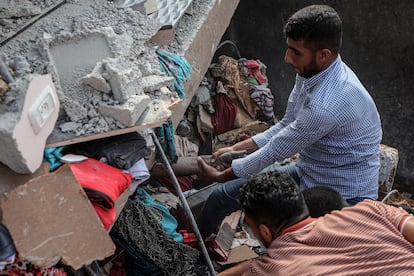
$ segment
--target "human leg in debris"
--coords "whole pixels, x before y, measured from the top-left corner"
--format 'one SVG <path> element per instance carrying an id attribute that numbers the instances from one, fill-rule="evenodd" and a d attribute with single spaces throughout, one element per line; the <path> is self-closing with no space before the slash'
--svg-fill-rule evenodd
<path id="1" fill-rule="evenodd" d="M 200 213 L 198 221 L 198 225 L 200 232 L 202 236 L 207 237 L 212 234 L 217 232 L 218 227 L 223 219 L 235 211 L 241 209 L 238 199 L 239 190 L 241 186 L 247 182 L 247 179 L 239 178 L 240 179 L 235 179 L 219 185 L 214 189 L 208 197 L 204 204 Z"/>
<path id="2" fill-rule="evenodd" d="M 188 176 L 195 175 L 199 173 L 199 168 L 197 164 L 197 160 L 198 156 L 191 156 L 189 157 L 179 157 L 177 162 L 170 165 L 173 171 L 176 176 Z M 156 177 L 169 177 L 167 166 L 163 163 L 157 163 L 150 169 L 151 176 Z M 211 156 L 204 155 L 200 157 L 202 157 L 206 162 L 211 163 Z"/>
<path id="3" fill-rule="evenodd" d="M 206 200 L 200 213 L 198 221 L 198 224 L 200 232 L 205 238 L 216 232 L 223 219 L 235 211 L 241 208 L 238 199 L 240 187 L 247 182 L 247 179 L 239 178 L 218 185 L 211 193 Z M 272 171 L 287 172 L 297 184 L 299 184 L 299 178 L 294 161 L 288 164 L 277 162 L 259 172 L 261 173 Z"/>

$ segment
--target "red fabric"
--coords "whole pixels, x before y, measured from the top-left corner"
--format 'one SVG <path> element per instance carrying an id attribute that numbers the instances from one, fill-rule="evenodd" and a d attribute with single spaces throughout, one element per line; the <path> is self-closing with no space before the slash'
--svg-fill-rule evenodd
<path id="1" fill-rule="evenodd" d="M 180 185 L 182 191 L 184 192 L 193 188 L 193 183 L 191 177 L 187 176 L 178 176 L 180 177 L 176 177 L 179 185 Z M 176 196 L 178 196 L 178 195 L 175 189 L 172 180 L 169 178 L 165 177 L 163 178 L 159 178 L 159 179 L 165 186 L 170 192 Z"/>
<path id="2" fill-rule="evenodd" d="M 246 60 L 244 64 L 249 71 L 249 75 L 254 76 L 259 83 L 262 84 L 267 82 L 267 78 L 264 76 L 263 75 L 260 70 L 260 64 L 255 60 Z"/>
<path id="3" fill-rule="evenodd" d="M 66 276 L 68 275 L 63 268 L 49 267 L 41 267 L 19 257 L 19 255 L 17 252 L 15 262 L 7 265 L 4 270 L 0 271 L 0 275 L 15 276 L 30 276 L 28 275 L 37 276 L 49 275 L 60 276 Z"/>
<path id="4" fill-rule="evenodd" d="M 126 173 L 119 169 L 89 157 L 88 159 L 79 163 L 73 163 L 69 165 L 75 177 L 83 188 L 99 191 L 108 196 L 114 202 L 109 205 L 115 206 L 115 203 L 118 198 L 129 186 L 132 180 L 132 176 L 128 173 Z"/>
<path id="5" fill-rule="evenodd" d="M 115 219 L 116 214 L 115 203 L 118 198 L 129 186 L 132 180 L 132 176 L 128 173 L 126 173 L 119 169 L 89 157 L 88 159 L 79 163 L 73 163 L 69 165 L 75 177 L 86 193 L 89 199 L 92 203 L 105 228 L 107 229 L 111 226 Z"/>
<path id="6" fill-rule="evenodd" d="M 102 206 L 98 204 L 92 203 L 93 206 L 100 219 L 103 224 L 105 229 L 108 230 L 114 222 L 115 221 L 116 213 L 116 208 L 110 208 L 110 209 L 103 207 Z"/>
<path id="7" fill-rule="evenodd" d="M 231 98 L 226 94 L 222 93 L 218 93 L 215 98 L 216 102 L 216 111 L 211 117 L 211 121 L 214 128 L 214 135 L 218 135 L 230 130 L 234 129 L 234 123 L 238 110 L 237 103 Z"/>

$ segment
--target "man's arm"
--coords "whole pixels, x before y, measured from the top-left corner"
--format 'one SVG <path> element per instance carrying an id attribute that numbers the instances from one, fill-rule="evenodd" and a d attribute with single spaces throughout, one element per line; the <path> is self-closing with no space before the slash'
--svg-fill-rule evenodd
<path id="1" fill-rule="evenodd" d="M 247 261 L 243 262 L 222 272 L 216 275 L 219 276 L 240 276 L 244 274 L 244 272 L 246 272 L 250 264 L 250 261 Z"/>
<path id="2" fill-rule="evenodd" d="M 403 226 L 402 233 L 405 238 L 413 244 L 414 244 L 414 217 L 408 217 L 404 225 Z"/>
<path id="3" fill-rule="evenodd" d="M 257 150 L 259 148 L 258 147 L 251 137 L 247 139 L 242 141 L 241 141 L 231 146 L 221 148 L 216 151 L 212 154 L 212 157 L 215 159 L 219 157 L 221 155 L 226 152 L 235 151 L 246 151 L 246 154 L 249 154 Z"/>
<path id="4" fill-rule="evenodd" d="M 200 157 L 197 160 L 199 168 L 199 171 L 198 176 L 202 179 L 207 179 L 218 182 L 223 183 L 225 182 L 236 178 L 236 176 L 233 171 L 232 167 L 230 167 L 224 170 L 225 171 L 220 171 L 213 167 L 209 165 Z"/>

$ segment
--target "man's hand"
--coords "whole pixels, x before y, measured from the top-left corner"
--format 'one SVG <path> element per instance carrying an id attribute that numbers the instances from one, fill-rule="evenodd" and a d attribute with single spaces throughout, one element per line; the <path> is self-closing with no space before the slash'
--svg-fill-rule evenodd
<path id="1" fill-rule="evenodd" d="M 200 179 L 207 179 L 222 183 L 232 179 L 236 178 L 231 167 L 227 168 L 226 170 L 222 171 L 217 170 L 216 168 L 209 165 L 200 157 L 199 158 L 198 156 L 197 161 L 199 167 L 199 171 L 198 175 Z"/>
<path id="2" fill-rule="evenodd" d="M 200 157 L 196 159 L 199 167 L 199 171 L 198 175 L 200 179 L 209 179 L 214 181 L 218 181 L 217 179 L 219 178 L 220 172 L 220 171 L 215 168 L 214 167 L 209 165 Z"/>
<path id="3" fill-rule="evenodd" d="M 229 151 L 222 154 L 217 157 L 213 165 L 219 170 L 223 170 L 230 167 L 234 159 L 242 158 L 246 156 L 246 151 L 242 150 L 244 151 Z"/>
<path id="4" fill-rule="evenodd" d="M 233 146 L 227 146 L 229 147 L 224 147 L 219 149 L 212 154 L 212 156 L 213 160 L 217 159 L 220 155 L 225 154 L 223 153 L 234 151 Z"/>

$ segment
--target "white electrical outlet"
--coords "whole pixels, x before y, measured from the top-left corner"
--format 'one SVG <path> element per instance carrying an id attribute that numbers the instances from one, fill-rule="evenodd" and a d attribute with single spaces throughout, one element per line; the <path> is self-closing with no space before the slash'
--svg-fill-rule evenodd
<path id="1" fill-rule="evenodd" d="M 57 100 L 52 89 L 49 85 L 44 88 L 39 96 L 30 108 L 28 112 L 28 116 L 35 134 L 38 134 L 46 123 L 47 121 L 55 110 L 57 105 L 56 102 Z"/>

